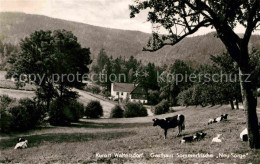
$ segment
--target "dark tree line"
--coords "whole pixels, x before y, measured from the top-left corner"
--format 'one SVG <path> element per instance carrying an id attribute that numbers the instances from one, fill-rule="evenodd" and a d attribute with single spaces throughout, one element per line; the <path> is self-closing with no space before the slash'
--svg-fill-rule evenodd
<path id="1" fill-rule="evenodd" d="M 126 81 L 117 81 L 115 82 L 137 83 L 142 85 L 147 91 L 149 104 L 155 105 L 159 103 L 163 100 L 167 100 L 170 105 L 198 105 L 205 106 L 210 105 L 212 106 L 226 104 L 230 103 L 232 109 L 239 108 L 238 103 L 242 101 L 240 86 L 238 66 L 227 53 L 211 56 L 209 64 L 195 65 L 191 62 L 176 60 L 172 65 L 156 66 L 152 63 L 145 65 L 138 61 L 133 56 L 129 59 L 125 59 L 121 57 L 114 59 L 106 54 L 105 50 L 101 49 L 96 61 L 92 68 L 92 73 L 102 73 L 102 75 L 107 75 L 114 74 L 119 77 L 119 73 L 126 75 Z M 252 67 L 259 67 L 259 52 L 257 49 L 253 49 L 251 54 L 252 60 Z M 106 87 L 110 93 L 111 81 L 99 82 L 98 83 Z M 252 79 L 254 75 L 254 84 L 256 84 L 259 79 L 259 71 L 255 71 L 251 76 Z M 191 77 L 195 75 L 195 80 L 190 80 L 189 77 Z"/>
<path id="2" fill-rule="evenodd" d="M 159 88 L 157 81 L 157 70 L 159 73 L 162 69 L 156 66 L 152 63 L 148 63 L 147 65 L 144 65 L 139 61 L 132 56 L 128 59 L 127 59 L 120 57 L 113 59 L 113 57 L 106 53 L 105 49 L 101 49 L 99 53 L 95 62 L 92 67 L 92 74 L 99 75 L 101 76 L 93 76 L 95 81 L 103 86 L 110 92 L 112 82 L 130 83 L 134 83 L 143 85 L 148 91 L 148 89 L 155 90 Z"/>

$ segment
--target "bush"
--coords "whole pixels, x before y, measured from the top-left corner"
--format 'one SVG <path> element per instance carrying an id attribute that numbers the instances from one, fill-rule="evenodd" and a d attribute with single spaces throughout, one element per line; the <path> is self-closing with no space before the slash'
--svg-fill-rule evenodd
<path id="1" fill-rule="evenodd" d="M 159 94 L 160 96 L 159 91 L 157 91 L 149 90 L 148 93 L 148 100 L 149 104 L 154 105 L 159 103 L 159 98 L 160 100 L 159 96 Z"/>
<path id="2" fill-rule="evenodd" d="M 139 117 L 146 116 L 148 115 L 147 110 L 141 103 L 135 103 L 129 102 L 131 103 L 127 103 L 125 106 L 124 117 L 128 118 L 131 117 Z"/>
<path id="3" fill-rule="evenodd" d="M 92 86 L 88 86 L 86 87 L 86 91 L 91 92 L 94 94 L 98 94 L 102 91 L 101 90 L 99 86 L 90 85 Z"/>
<path id="4" fill-rule="evenodd" d="M 110 118 L 122 118 L 123 116 L 123 112 L 124 112 L 122 108 L 118 105 L 116 105 L 116 106 L 112 108 L 112 110 L 110 114 Z"/>
<path id="5" fill-rule="evenodd" d="M 101 91 L 102 95 L 107 98 L 111 96 L 111 95 L 110 91 L 107 91 L 106 88 L 103 88 Z"/>
<path id="6" fill-rule="evenodd" d="M 15 102 L 15 99 L 13 99 L 5 95 L 1 96 L 0 97 L 0 117 L 1 115 L 0 124 L 0 131 L 3 132 L 9 132 L 11 129 L 11 114 L 9 113 L 9 109 L 12 103 Z"/>
<path id="7" fill-rule="evenodd" d="M 71 122 L 76 122 L 81 118 L 83 117 L 84 113 L 84 105 L 80 103 L 75 100 L 71 100 L 68 106 L 66 107 L 69 108 L 71 114 L 70 118 L 69 116 Z"/>
<path id="8" fill-rule="evenodd" d="M 19 105 L 14 106 L 9 108 L 10 118 L 10 128 L 11 130 L 20 131 L 24 131 L 35 128 L 38 125 L 42 122 L 44 118 L 46 113 L 46 109 L 44 105 L 41 105 L 36 102 L 32 100 L 27 98 L 28 99 L 22 99 L 19 101 Z"/>
<path id="9" fill-rule="evenodd" d="M 49 117 L 50 124 L 55 126 L 59 125 L 63 126 L 64 125 L 68 125 L 72 122 L 76 122 L 77 121 L 83 116 L 84 112 L 84 108 L 83 104 L 80 103 L 73 99 L 68 99 L 70 100 L 59 98 L 52 102 L 50 106 Z"/>
<path id="10" fill-rule="evenodd" d="M 198 96 L 193 96 L 193 88 L 189 88 L 189 89 L 183 91 L 178 94 L 177 99 L 177 103 L 180 105 L 185 106 L 194 105 L 194 101 L 195 97 L 197 99 Z"/>
<path id="11" fill-rule="evenodd" d="M 101 118 L 99 117 L 103 116 L 103 109 L 99 101 L 91 101 L 91 103 L 90 101 L 86 107 L 85 112 L 85 116 L 86 114 L 87 118 Z"/>
<path id="12" fill-rule="evenodd" d="M 155 115 L 164 114 L 168 112 L 169 112 L 169 104 L 167 100 L 163 100 L 153 108 L 152 107 L 152 111 Z"/>
<path id="13" fill-rule="evenodd" d="M 8 95 L 2 95 L 4 96 L 0 96 L 0 109 L 6 109 L 9 105 L 10 104 L 16 100 L 14 99 L 13 99 L 7 96 Z"/>

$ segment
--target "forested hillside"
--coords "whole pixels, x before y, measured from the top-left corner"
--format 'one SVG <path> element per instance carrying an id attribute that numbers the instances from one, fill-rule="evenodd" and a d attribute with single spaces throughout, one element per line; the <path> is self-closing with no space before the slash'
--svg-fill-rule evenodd
<path id="1" fill-rule="evenodd" d="M 78 38 L 83 47 L 90 47 L 93 59 L 95 59 L 101 48 L 104 48 L 109 56 L 117 57 L 121 56 L 127 58 L 133 56 L 146 63 L 151 62 L 158 64 L 166 64 L 173 63 L 176 59 L 185 60 L 190 60 L 194 62 L 198 61 L 201 63 L 208 63 L 210 54 L 216 54 L 222 52 L 225 48 L 218 38 L 214 37 L 214 34 L 212 33 L 206 35 L 187 38 L 175 46 L 171 47 L 171 46 L 166 47 L 159 51 L 151 53 L 142 51 L 143 46 L 145 46 L 150 34 L 134 31 L 122 30 L 99 27 L 81 23 L 52 18 L 44 16 L 20 13 L 2 12 L 0 15 L 0 39 L 5 43 L 18 44 L 20 40 L 36 30 L 44 30 L 65 29 L 73 32 Z M 251 40 L 251 45 L 260 48 L 260 36 L 253 36 Z"/>

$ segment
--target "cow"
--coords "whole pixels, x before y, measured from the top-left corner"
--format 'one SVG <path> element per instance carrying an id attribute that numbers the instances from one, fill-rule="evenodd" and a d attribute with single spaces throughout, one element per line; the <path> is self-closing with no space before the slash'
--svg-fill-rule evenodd
<path id="1" fill-rule="evenodd" d="M 22 138 L 20 138 L 19 137 L 18 142 L 22 142 L 26 140 Z"/>
<path id="2" fill-rule="evenodd" d="M 214 137 L 212 140 L 212 142 L 218 143 L 222 142 L 222 139 L 224 138 L 219 138 L 223 135 L 221 134 L 217 134 L 217 137 Z"/>
<path id="3" fill-rule="evenodd" d="M 207 134 L 208 133 L 201 132 L 197 132 L 194 136 L 194 140 L 198 140 L 196 141 L 200 140 L 204 139 L 204 138 Z"/>
<path id="4" fill-rule="evenodd" d="M 222 114 L 222 115 L 218 117 L 213 119 L 211 118 L 209 119 L 208 124 L 208 125 L 211 124 L 219 122 L 223 120 L 227 120 L 228 114 Z"/>
<path id="5" fill-rule="evenodd" d="M 191 136 L 186 136 L 182 138 L 181 143 L 191 142 L 194 141 L 198 141 L 204 139 L 204 137 L 205 137 L 207 133 L 201 132 L 197 132 L 195 135 Z"/>
<path id="6" fill-rule="evenodd" d="M 157 118 L 153 119 L 153 126 L 160 126 L 163 130 L 164 128 L 164 136 L 165 140 L 167 136 L 167 130 L 171 128 L 174 128 L 178 126 L 178 132 L 177 136 L 179 136 L 183 129 L 184 131 L 185 129 L 185 119 L 184 115 L 180 114 L 179 115 L 171 117 L 168 117 L 164 119 L 159 119 Z"/>
<path id="7" fill-rule="evenodd" d="M 28 144 L 28 141 L 24 139 L 20 138 L 19 138 L 18 142 L 15 147 L 14 149 L 22 149 L 27 148 Z"/>
<path id="8" fill-rule="evenodd" d="M 222 115 L 219 117 L 215 118 L 215 121 L 218 122 L 222 121 L 223 119 Z"/>
<path id="9" fill-rule="evenodd" d="M 221 115 L 223 120 L 227 120 L 228 114 L 224 114 L 222 115 Z"/>
<path id="10" fill-rule="evenodd" d="M 186 136 L 182 138 L 181 143 L 191 142 L 195 140 L 195 136 Z"/>
<path id="11" fill-rule="evenodd" d="M 248 141 L 248 129 L 246 128 L 240 133 L 240 137 L 242 141 Z"/>
<path id="12" fill-rule="evenodd" d="M 210 124 L 216 123 L 217 122 L 215 118 L 214 119 L 210 118 L 208 122 L 208 126 Z"/>

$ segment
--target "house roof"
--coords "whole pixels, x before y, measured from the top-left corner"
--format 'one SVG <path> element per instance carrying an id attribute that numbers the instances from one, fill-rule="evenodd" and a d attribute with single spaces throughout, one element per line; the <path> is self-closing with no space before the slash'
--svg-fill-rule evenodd
<path id="1" fill-rule="evenodd" d="M 113 89 L 114 91 L 127 92 L 132 92 L 135 87 L 135 85 L 130 83 L 113 83 Z"/>
<path id="2" fill-rule="evenodd" d="M 139 86 L 137 86 L 132 90 L 131 94 L 139 94 L 146 95 L 147 94 L 146 91 L 143 86 L 137 85 Z"/>

